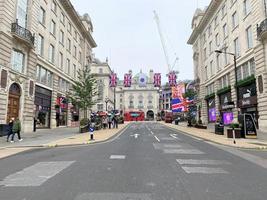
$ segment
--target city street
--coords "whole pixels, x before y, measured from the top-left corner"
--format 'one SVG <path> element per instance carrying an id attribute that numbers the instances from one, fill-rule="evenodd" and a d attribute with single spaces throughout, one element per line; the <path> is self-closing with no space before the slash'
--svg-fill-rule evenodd
<path id="1" fill-rule="evenodd" d="M 27 151 L 1 160 L 0 165 L 0 200 L 108 200 L 267 200 L 267 151 L 241 150 L 223 146 L 219 146 L 206 141 L 185 135 L 156 122 L 133 122 L 123 132 L 107 142 L 84 146 L 40 149 Z"/>

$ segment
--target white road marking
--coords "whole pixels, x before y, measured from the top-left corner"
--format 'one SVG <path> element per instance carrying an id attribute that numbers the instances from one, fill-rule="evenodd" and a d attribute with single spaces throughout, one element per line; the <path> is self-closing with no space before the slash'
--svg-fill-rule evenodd
<path id="1" fill-rule="evenodd" d="M 97 200 L 95 199 L 100 200 L 151 200 L 152 198 L 151 194 L 143 193 L 82 193 L 84 194 L 80 194 L 73 200 Z"/>
<path id="2" fill-rule="evenodd" d="M 182 168 L 185 172 L 189 174 L 193 173 L 202 174 L 228 174 L 228 172 L 220 168 L 203 167 L 182 167 Z"/>
<path id="3" fill-rule="evenodd" d="M 189 165 L 187 164 L 192 165 L 222 165 L 224 164 L 229 165 L 230 163 L 226 161 L 214 160 L 204 160 L 188 159 L 176 159 L 177 162 L 181 165 Z"/>
<path id="4" fill-rule="evenodd" d="M 130 136 L 135 138 L 136 140 L 140 134 L 132 134 L 134 135 L 130 135 Z"/>
<path id="5" fill-rule="evenodd" d="M 154 135 L 154 134 L 151 130 L 151 134 Z"/>
<path id="6" fill-rule="evenodd" d="M 163 150 L 165 154 L 193 154 L 191 155 L 196 154 L 205 154 L 205 153 L 196 149 L 165 149 Z"/>
<path id="7" fill-rule="evenodd" d="M 175 134 L 170 134 L 171 137 L 180 141 L 182 139 L 178 138 Z"/>
<path id="8" fill-rule="evenodd" d="M 156 136 L 154 134 L 155 139 L 159 142 L 160 142 L 160 139 Z"/>
<path id="9" fill-rule="evenodd" d="M 41 162 L 37 163 L 18 172 L 10 175 L 5 178 L 1 183 L 0 181 L 0 185 L 3 185 L 7 187 L 22 187 L 39 186 L 41 185 L 49 179 L 56 175 L 66 168 L 68 167 L 76 161 L 59 161 L 57 162 Z"/>
<path id="10" fill-rule="evenodd" d="M 110 159 L 125 159 L 127 157 L 124 155 L 112 155 L 111 154 Z"/>

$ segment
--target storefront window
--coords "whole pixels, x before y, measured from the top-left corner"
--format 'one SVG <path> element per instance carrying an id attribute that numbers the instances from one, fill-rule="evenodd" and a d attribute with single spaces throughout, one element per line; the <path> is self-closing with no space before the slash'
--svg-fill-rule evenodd
<path id="1" fill-rule="evenodd" d="M 64 97 L 59 96 L 57 99 L 56 106 L 56 118 L 57 126 L 67 126 L 68 114 L 68 102 L 66 98 Z"/>
<path id="2" fill-rule="evenodd" d="M 216 111 L 215 104 L 215 100 L 216 99 L 212 98 L 207 101 L 208 106 L 207 104 L 208 110 L 208 116 L 209 122 L 215 122 L 216 120 Z"/>

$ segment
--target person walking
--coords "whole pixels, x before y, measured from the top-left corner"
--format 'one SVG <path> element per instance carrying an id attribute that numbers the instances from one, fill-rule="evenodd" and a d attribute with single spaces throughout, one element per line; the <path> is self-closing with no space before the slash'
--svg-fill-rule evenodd
<path id="1" fill-rule="evenodd" d="M 104 116 L 103 119 L 103 123 L 104 129 L 106 129 L 108 125 L 108 120 L 107 116 Z"/>
<path id="2" fill-rule="evenodd" d="M 109 129 L 111 129 L 112 117 L 110 116 L 109 115 L 108 120 Z"/>
<path id="3" fill-rule="evenodd" d="M 12 117 L 9 122 L 8 126 L 9 128 L 8 129 L 7 142 L 9 142 L 9 138 L 12 134 L 13 136 L 13 131 L 12 131 L 14 120 L 15 120 L 14 117 Z"/>
<path id="4" fill-rule="evenodd" d="M 21 127 L 21 123 L 19 119 L 18 118 L 14 121 L 12 129 L 13 133 L 12 137 L 11 142 L 14 142 L 14 135 L 17 133 L 19 141 L 22 141 L 23 140 L 20 135 Z"/>
<path id="5" fill-rule="evenodd" d="M 113 128 L 118 128 L 118 119 L 116 115 L 114 115 L 113 120 Z"/>

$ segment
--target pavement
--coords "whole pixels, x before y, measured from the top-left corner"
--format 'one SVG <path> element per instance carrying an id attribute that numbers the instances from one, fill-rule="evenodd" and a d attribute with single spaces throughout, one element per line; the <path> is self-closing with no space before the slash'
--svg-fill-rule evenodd
<path id="1" fill-rule="evenodd" d="M 95 145 L 89 145 L 54 148 L 44 148 L 28 151 L 2 159 L 0 163 L 0 199 L 7 200 L 94 200 L 217 200 L 267 200 L 267 166 L 266 151 L 244 150 L 216 144 L 190 136 L 160 123 L 150 122 L 134 122 L 125 128 L 121 133 L 111 140 Z"/>
<path id="2" fill-rule="evenodd" d="M 222 135 L 218 135 L 214 133 L 214 129 L 199 129 L 192 127 L 187 127 L 187 123 L 183 122 L 178 125 L 167 123 L 166 123 L 162 121 L 160 123 L 175 130 L 179 131 L 197 138 L 205 140 L 219 144 L 238 148 L 251 149 L 267 149 L 267 134 L 265 133 L 259 133 L 257 139 L 245 139 L 241 138 L 239 139 L 235 139 L 236 142 L 235 145 L 232 138 L 227 138 L 226 134 Z"/>
<path id="3" fill-rule="evenodd" d="M 90 140 L 90 133 L 79 133 L 79 128 L 67 128 L 67 127 L 52 129 L 41 129 L 36 132 L 22 134 L 23 141 L 19 142 L 15 137 L 15 143 L 6 142 L 6 137 L 0 137 L 0 159 L 9 156 L 25 151 L 32 149 L 67 146 L 80 145 L 84 145 L 96 143 L 103 142 L 113 137 L 122 130 L 129 124 L 127 123 L 119 125 L 118 129 L 105 129 L 99 130 L 94 132 L 94 140 Z"/>

